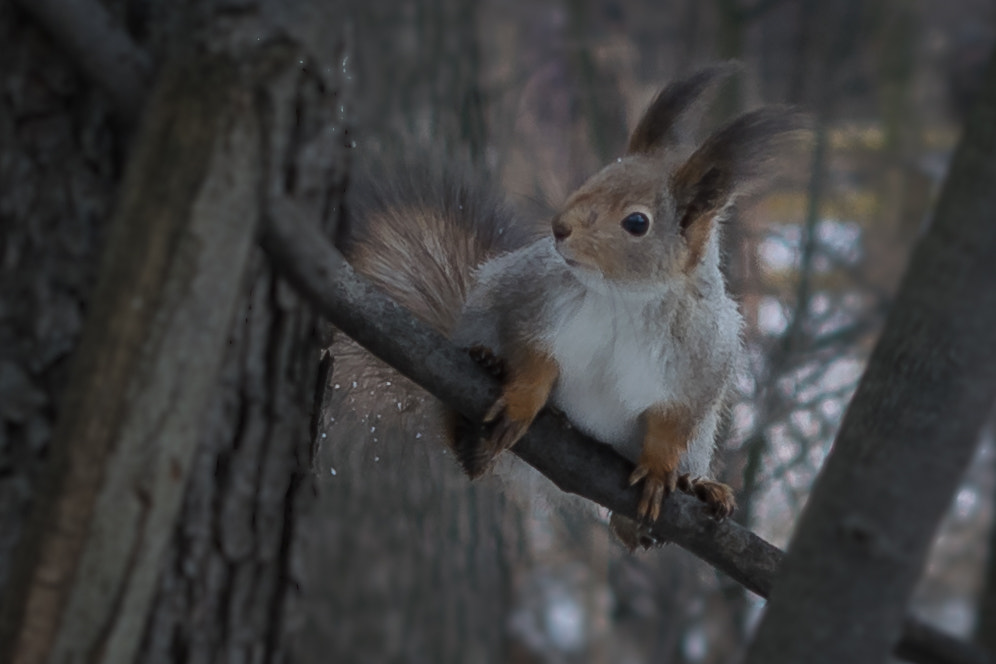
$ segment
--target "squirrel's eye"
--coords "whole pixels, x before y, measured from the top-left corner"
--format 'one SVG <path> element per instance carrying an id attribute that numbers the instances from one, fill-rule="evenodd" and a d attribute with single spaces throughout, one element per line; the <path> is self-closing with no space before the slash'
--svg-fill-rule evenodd
<path id="1" fill-rule="evenodd" d="M 627 232 L 635 236 L 642 236 L 646 234 L 650 226 L 650 220 L 646 214 L 639 212 L 634 212 L 621 221 L 621 225 Z"/>

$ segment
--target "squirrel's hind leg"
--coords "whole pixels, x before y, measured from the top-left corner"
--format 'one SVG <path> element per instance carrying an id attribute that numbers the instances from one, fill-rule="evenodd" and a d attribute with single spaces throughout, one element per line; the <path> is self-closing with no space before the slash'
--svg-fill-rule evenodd
<path id="1" fill-rule="evenodd" d="M 489 454 L 482 442 L 482 427 L 456 412 L 448 410 L 446 419 L 447 437 L 451 449 L 463 469 L 472 480 L 481 476 L 491 467 L 494 457 Z"/>
<path id="2" fill-rule="evenodd" d="M 483 430 L 481 426 L 453 411 L 447 411 L 447 432 L 450 445 L 458 461 L 469 476 L 474 479 L 484 474 L 492 464 L 494 457 L 483 443 Z M 489 347 L 482 345 L 475 345 L 466 350 L 473 360 L 499 381 L 504 382 L 506 372 L 504 362 Z"/>
<path id="3" fill-rule="evenodd" d="M 505 365 L 507 376 L 504 382 L 502 394 L 484 417 L 484 422 L 488 427 L 485 444 L 489 452 L 493 457 L 510 448 L 523 436 L 539 412 L 546 404 L 559 373 L 558 366 L 553 358 L 543 352 L 527 347 L 507 359 Z"/>
<path id="4" fill-rule="evenodd" d="M 478 345 L 468 349 L 469 355 L 503 383 L 502 394 L 485 415 L 483 425 L 477 425 L 456 413 L 450 413 L 447 424 L 450 443 L 456 457 L 471 478 L 479 477 L 489 469 L 498 455 L 518 442 L 547 401 L 558 373 L 556 363 L 547 355 L 537 352 L 521 353 L 511 361 L 511 368 L 487 347 Z"/>

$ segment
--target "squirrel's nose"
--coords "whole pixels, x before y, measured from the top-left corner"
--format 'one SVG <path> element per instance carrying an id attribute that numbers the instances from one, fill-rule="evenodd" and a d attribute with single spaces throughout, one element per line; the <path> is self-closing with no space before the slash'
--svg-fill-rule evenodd
<path id="1" fill-rule="evenodd" d="M 553 234 L 556 240 L 563 240 L 571 235 L 571 228 L 568 224 L 564 223 L 561 219 L 557 218 L 552 223 Z"/>

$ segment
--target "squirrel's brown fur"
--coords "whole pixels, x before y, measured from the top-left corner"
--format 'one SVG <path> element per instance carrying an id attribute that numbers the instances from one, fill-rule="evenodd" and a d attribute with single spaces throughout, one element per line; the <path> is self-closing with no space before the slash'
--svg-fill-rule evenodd
<path id="1" fill-rule="evenodd" d="M 389 174 L 365 174 L 350 197 L 348 220 L 340 230 L 338 246 L 354 268 L 435 329 L 449 336 L 464 303 L 476 268 L 494 256 L 524 247 L 548 231 L 544 225 L 528 222 L 515 215 L 502 196 L 485 177 L 469 168 L 431 166 L 424 163 L 412 163 Z M 431 163 L 438 162 L 443 158 L 423 157 Z"/>

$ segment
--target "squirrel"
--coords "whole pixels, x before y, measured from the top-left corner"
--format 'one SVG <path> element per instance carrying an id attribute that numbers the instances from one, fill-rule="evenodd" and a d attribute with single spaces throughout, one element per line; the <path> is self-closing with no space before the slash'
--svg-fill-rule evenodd
<path id="1" fill-rule="evenodd" d="M 638 513 L 644 524 L 658 519 L 664 497 L 677 489 L 697 495 L 718 520 L 729 516 L 736 506 L 731 487 L 708 478 L 717 429 L 742 352 L 742 319 L 720 271 L 719 226 L 736 198 L 763 182 L 782 143 L 802 128 L 798 114 L 783 107 L 764 107 L 737 117 L 696 146 L 683 142 L 680 127 L 703 93 L 731 69 L 719 64 L 672 83 L 658 93 L 630 135 L 625 155 L 598 171 L 571 194 L 545 230 L 520 219 L 488 185 L 467 177 L 419 168 L 393 180 L 377 182 L 355 205 L 337 243 L 354 268 L 495 372 L 502 380 L 502 393 L 479 426 L 451 417 L 449 444 L 470 477 L 482 475 L 501 452 L 514 446 L 544 406 L 558 408 L 576 428 L 611 446 L 635 464 L 629 483 L 642 485 Z M 627 546 L 648 545 L 639 524 L 613 515 L 612 528 Z M 355 375 L 373 372 L 369 358 L 347 358 L 336 367 Z"/>

